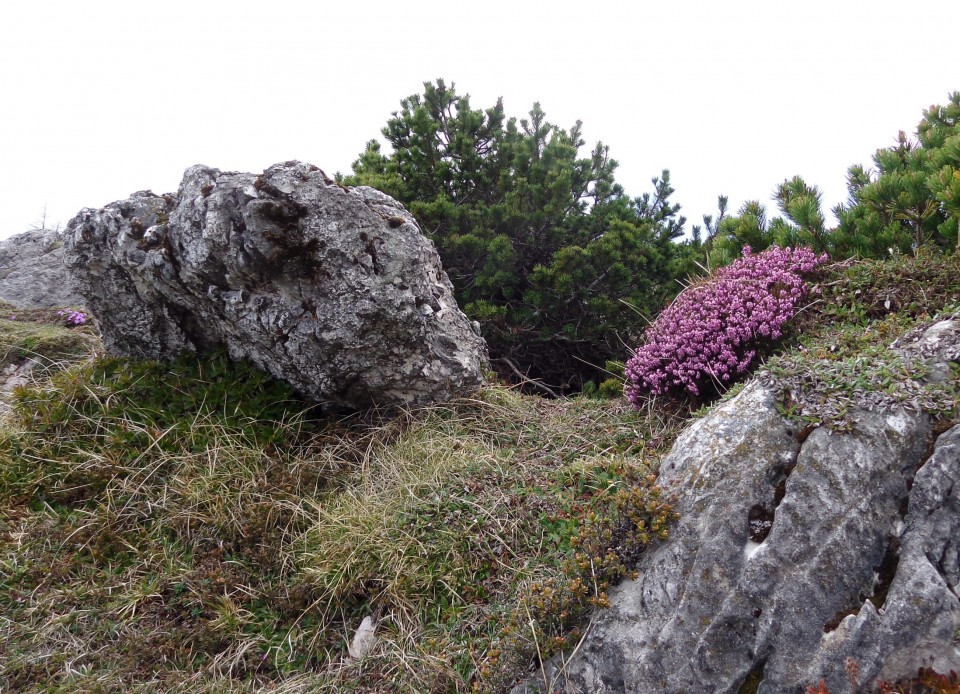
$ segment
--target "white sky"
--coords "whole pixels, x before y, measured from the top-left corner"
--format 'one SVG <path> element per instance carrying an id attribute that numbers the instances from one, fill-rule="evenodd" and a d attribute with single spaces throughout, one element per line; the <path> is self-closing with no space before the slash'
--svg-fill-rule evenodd
<path id="1" fill-rule="evenodd" d="M 198 162 L 226 170 L 258 171 L 288 158 L 310 161 L 328 172 L 347 171 L 367 140 L 376 137 L 401 98 L 422 91 L 422 82 L 442 77 L 470 95 L 472 106 L 487 108 L 503 95 L 507 114 L 521 117 L 539 100 L 551 121 L 565 128 L 582 119 L 588 146 L 602 138 L 620 164 L 617 177 L 632 197 L 650 189 L 649 179 L 668 167 L 684 214 L 693 222 L 715 209 L 717 194 L 728 194 L 733 211 L 746 199 L 766 200 L 777 183 L 798 173 L 824 190 L 827 208 L 846 198 L 845 171 L 853 163 L 868 164 L 872 152 L 893 143 L 898 130 L 913 132 L 926 107 L 960 88 L 960 3 L 955 0 L 808 0 L 788 3 L 775 0 L 587 2 L 413 0 L 409 2 L 247 0 L 0 0 L 0 238 L 23 231 L 38 222 L 46 205 L 48 225 L 66 222 L 83 207 L 98 207 L 142 189 L 175 192 L 184 169 Z"/>

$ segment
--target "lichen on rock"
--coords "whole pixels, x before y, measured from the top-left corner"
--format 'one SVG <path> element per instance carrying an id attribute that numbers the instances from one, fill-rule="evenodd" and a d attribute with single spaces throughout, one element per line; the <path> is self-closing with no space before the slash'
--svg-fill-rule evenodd
<path id="1" fill-rule="evenodd" d="M 84 209 L 66 226 L 67 263 L 87 306 L 95 314 L 108 352 L 167 360 L 185 352 L 226 348 L 232 357 L 249 359 L 260 368 L 290 383 L 303 395 L 329 407 L 408 406 L 443 401 L 469 392 L 482 382 L 487 362 L 485 344 L 459 309 L 435 249 L 409 213 L 393 199 L 372 189 L 340 187 L 314 165 L 285 161 L 257 174 L 224 172 L 203 166 L 189 167 L 176 195 L 156 195 L 146 190 L 98 210 Z"/>

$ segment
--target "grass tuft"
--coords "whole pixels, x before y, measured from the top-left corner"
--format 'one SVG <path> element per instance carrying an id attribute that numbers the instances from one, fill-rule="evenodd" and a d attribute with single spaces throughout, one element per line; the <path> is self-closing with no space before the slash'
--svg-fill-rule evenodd
<path id="1" fill-rule="evenodd" d="M 470 399 L 409 412 L 321 420 L 286 388 L 242 364 L 217 356 L 164 364 L 106 357 L 84 361 L 17 391 L 9 424 L 0 437 L 0 604 L 4 604 L 0 674 L 16 691 L 76 691 L 127 690 L 240 691 L 268 686 L 291 691 L 485 691 L 505 688 L 556 647 L 601 593 L 584 591 L 559 622 L 540 610 L 542 644 L 505 639 L 505 631 L 528 606 L 525 595 L 546 579 L 567 583 L 578 534 L 609 509 L 619 490 L 645 481 L 657 460 L 643 437 L 652 428 L 622 401 L 546 401 L 499 387 L 485 388 Z M 376 618 L 376 646 L 360 659 L 349 658 L 346 647 L 366 616 Z"/>

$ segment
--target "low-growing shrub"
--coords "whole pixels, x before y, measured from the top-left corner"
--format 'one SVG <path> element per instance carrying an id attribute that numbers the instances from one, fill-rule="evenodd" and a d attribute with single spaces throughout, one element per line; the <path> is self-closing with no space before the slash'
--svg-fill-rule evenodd
<path id="1" fill-rule="evenodd" d="M 610 606 L 608 589 L 626 577 L 636 578 L 635 566 L 650 544 L 669 537 L 668 526 L 680 518 L 673 508 L 675 499 L 663 493 L 656 483 L 656 474 L 623 462 L 610 464 L 609 470 L 582 468 L 580 483 L 588 489 L 590 472 L 597 475 L 595 482 L 606 486 L 593 492 L 592 510 L 586 510 L 572 525 L 577 530 L 568 540 L 570 551 L 555 573 L 530 582 L 510 613 L 500 635 L 487 654 L 474 685 L 474 691 L 503 691 L 511 689 L 513 676 L 531 662 L 543 665 L 544 661 L 562 650 L 574 647 L 583 635 L 582 627 L 591 610 Z M 548 691 L 554 691 L 548 682 L 544 682 Z"/>
<path id="2" fill-rule="evenodd" d="M 817 256 L 811 249 L 774 247 L 755 255 L 745 246 L 743 257 L 681 293 L 645 332 L 643 342 L 626 366 L 626 395 L 636 406 L 646 395 L 687 394 L 697 397 L 705 396 L 710 389 L 725 385 L 752 365 L 759 347 L 779 338 L 784 324 L 792 318 L 809 291 L 803 276 L 828 260 L 825 255 Z"/>

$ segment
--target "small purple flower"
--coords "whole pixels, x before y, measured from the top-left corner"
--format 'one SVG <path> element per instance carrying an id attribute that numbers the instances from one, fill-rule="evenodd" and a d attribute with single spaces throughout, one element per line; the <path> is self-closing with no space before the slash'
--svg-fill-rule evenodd
<path id="1" fill-rule="evenodd" d="M 82 325 L 86 323 L 88 319 L 86 314 L 82 312 L 71 310 L 59 310 L 56 315 L 63 316 L 67 325 Z"/>

